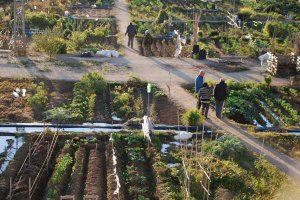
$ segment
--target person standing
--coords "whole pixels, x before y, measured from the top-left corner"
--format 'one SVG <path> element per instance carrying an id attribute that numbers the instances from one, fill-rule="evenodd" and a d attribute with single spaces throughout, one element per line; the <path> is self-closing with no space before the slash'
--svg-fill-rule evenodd
<path id="1" fill-rule="evenodd" d="M 199 91 L 198 98 L 198 102 L 201 102 L 202 108 L 202 115 L 206 117 L 207 118 L 208 118 L 208 114 L 211 98 L 212 94 L 212 90 L 206 82 L 204 82 L 202 87 Z"/>
<path id="2" fill-rule="evenodd" d="M 227 85 L 224 78 L 221 78 L 220 83 L 217 84 L 214 89 L 214 96 L 216 103 L 216 115 L 220 120 L 222 117 L 222 113 L 224 105 L 224 103 L 227 98 L 229 94 Z"/>
<path id="3" fill-rule="evenodd" d="M 198 95 L 200 88 L 201 90 L 202 84 L 203 86 L 205 72 L 202 70 L 200 70 L 198 75 L 195 79 L 195 91 Z"/>
<path id="4" fill-rule="evenodd" d="M 133 47 L 134 38 L 137 33 L 136 27 L 135 27 L 131 22 L 127 28 L 125 35 L 125 36 L 128 35 L 128 47 L 134 48 Z"/>
<path id="5" fill-rule="evenodd" d="M 143 41 L 143 52 L 144 56 L 151 56 L 152 52 L 151 54 L 151 46 L 153 43 L 153 38 L 148 30 L 146 30 L 145 35 Z"/>
<path id="6" fill-rule="evenodd" d="M 199 90 L 201 89 L 202 85 L 203 85 L 205 72 L 202 70 L 201 69 L 198 75 L 195 79 L 195 91 L 198 95 L 198 97 L 197 108 L 200 109 L 201 107 L 201 101 L 199 101 Z"/>

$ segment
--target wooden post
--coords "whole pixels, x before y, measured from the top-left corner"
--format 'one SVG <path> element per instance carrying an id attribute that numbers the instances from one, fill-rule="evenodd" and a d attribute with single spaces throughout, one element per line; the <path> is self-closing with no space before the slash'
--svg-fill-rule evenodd
<path id="1" fill-rule="evenodd" d="M 193 45 L 197 44 L 198 40 L 199 26 L 199 18 L 200 18 L 198 13 L 194 13 L 193 28 L 193 40 L 192 45 Z"/>
<path id="2" fill-rule="evenodd" d="M 31 177 L 29 177 L 29 183 L 28 192 L 29 196 L 28 199 L 31 200 Z"/>
<path id="3" fill-rule="evenodd" d="M 49 153 L 50 152 L 50 148 L 49 141 L 47 141 L 47 157 Z M 48 170 L 49 163 L 48 161 L 47 164 L 47 168 Z M 46 157 L 46 159 L 47 159 L 47 158 Z"/>
<path id="4" fill-rule="evenodd" d="M 196 154 L 194 155 L 198 155 L 198 136 L 199 126 L 197 126 L 196 131 L 196 149 L 195 147 Z"/>
<path id="5" fill-rule="evenodd" d="M 202 133 L 201 146 L 201 154 L 203 155 L 204 154 L 203 150 L 204 140 L 204 122 L 202 125 Z"/>
<path id="6" fill-rule="evenodd" d="M 31 142 L 29 145 L 29 155 L 28 153 L 29 157 L 29 166 L 31 166 Z"/>
<path id="7" fill-rule="evenodd" d="M 10 184 L 9 195 L 9 199 L 11 200 L 12 198 L 12 177 L 10 177 Z"/>

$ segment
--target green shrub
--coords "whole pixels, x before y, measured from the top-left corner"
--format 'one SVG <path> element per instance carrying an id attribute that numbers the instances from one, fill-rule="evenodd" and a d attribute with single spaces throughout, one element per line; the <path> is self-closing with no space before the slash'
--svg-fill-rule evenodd
<path id="1" fill-rule="evenodd" d="M 236 138 L 232 136 L 228 135 L 223 135 L 225 136 L 221 136 L 219 139 L 212 142 L 207 146 L 206 145 L 206 150 L 214 155 L 223 159 L 229 159 L 231 158 L 236 160 L 240 159 L 242 155 L 246 152 L 246 150 L 242 143 Z"/>
<path id="2" fill-rule="evenodd" d="M 266 76 L 264 77 L 265 83 L 268 87 L 270 87 L 272 80 L 272 76 Z"/>
<path id="3" fill-rule="evenodd" d="M 287 37 L 293 34 L 294 33 L 298 33 L 300 30 L 300 29 L 297 25 L 292 23 L 276 22 L 267 22 L 265 25 L 265 26 L 263 31 L 265 35 L 272 38 L 275 37 L 281 38 L 283 40 Z"/>
<path id="4" fill-rule="evenodd" d="M 54 108 L 45 112 L 46 118 L 48 120 L 55 123 L 64 123 L 68 122 L 68 121 L 71 117 L 71 113 L 69 109 L 62 107 L 56 107 L 58 108 Z"/>
<path id="5" fill-rule="evenodd" d="M 69 49 L 77 51 L 81 50 L 86 42 L 87 38 L 86 34 L 82 32 L 76 31 L 74 32 L 73 32 L 69 39 L 68 47 Z"/>
<path id="6" fill-rule="evenodd" d="M 63 54 L 67 52 L 67 45 L 64 39 L 59 35 L 55 33 L 47 30 L 45 34 L 35 35 L 34 34 L 33 39 L 35 50 L 44 52 L 48 54 L 51 57 L 58 54 Z"/>
<path id="7" fill-rule="evenodd" d="M 156 20 L 156 23 L 160 24 L 166 22 L 164 21 L 169 20 L 169 16 L 165 10 L 161 10 L 159 13 L 159 14 Z"/>
<path id="8" fill-rule="evenodd" d="M 131 93 L 125 92 L 118 92 L 118 91 L 113 93 L 113 101 L 114 109 L 117 113 L 118 116 L 123 117 L 129 118 L 133 113 L 133 108 L 131 107 L 132 101 L 133 103 L 133 98 Z"/>
<path id="9" fill-rule="evenodd" d="M 104 92 L 106 88 L 107 84 L 105 80 L 100 74 L 96 72 L 92 72 L 84 76 L 81 81 L 87 88 L 87 90 L 91 93 L 100 94 Z"/>
<path id="10" fill-rule="evenodd" d="M 33 90 L 36 92 L 32 95 L 28 95 L 26 98 L 26 101 L 29 106 L 35 111 L 44 110 L 48 102 L 47 91 L 45 90 L 44 83 L 40 83 L 39 85 L 33 85 Z"/>
<path id="11" fill-rule="evenodd" d="M 243 21 L 247 21 L 253 13 L 253 10 L 250 8 L 242 8 L 240 12 L 238 14 L 239 19 L 241 19 Z"/>
<path id="12" fill-rule="evenodd" d="M 203 121 L 203 117 L 199 111 L 200 110 L 188 110 L 188 111 L 184 113 L 181 117 L 181 122 L 182 120 L 183 125 L 188 126 L 197 126 L 201 125 Z"/>
<path id="13" fill-rule="evenodd" d="M 70 38 L 68 37 L 72 35 L 72 31 L 69 29 L 65 29 L 63 33 L 63 35 L 65 39 Z"/>
<path id="14" fill-rule="evenodd" d="M 81 81 L 74 84 L 73 93 L 73 99 L 71 104 L 70 105 L 73 120 L 78 121 L 83 121 L 87 120 L 88 117 L 91 117 L 93 108 L 95 107 L 95 101 L 96 95 L 100 95 L 104 93 L 106 90 L 106 82 L 102 76 L 96 72 L 92 72 L 84 76 Z"/>
<path id="15" fill-rule="evenodd" d="M 44 30 L 48 28 L 53 28 L 57 21 L 54 16 L 48 14 L 43 12 L 38 13 L 36 12 L 27 12 L 25 16 L 26 16 L 26 24 L 30 26 L 32 28 L 36 28 L 42 30 Z"/>

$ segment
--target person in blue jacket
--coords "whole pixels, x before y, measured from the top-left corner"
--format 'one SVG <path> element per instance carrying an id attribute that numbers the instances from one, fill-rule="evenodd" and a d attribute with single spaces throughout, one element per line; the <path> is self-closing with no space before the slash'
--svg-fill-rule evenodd
<path id="1" fill-rule="evenodd" d="M 195 82 L 195 91 L 198 95 L 199 97 L 199 92 L 202 87 L 204 82 L 204 78 L 205 72 L 202 70 L 200 70 L 199 75 L 196 77 Z M 197 108 L 200 109 L 201 107 L 201 101 L 198 100 L 197 104 Z"/>
<path id="2" fill-rule="evenodd" d="M 201 89 L 202 86 L 204 82 L 204 78 L 205 72 L 202 70 L 200 70 L 199 75 L 196 77 L 195 82 L 195 91 L 198 95 L 200 89 Z"/>

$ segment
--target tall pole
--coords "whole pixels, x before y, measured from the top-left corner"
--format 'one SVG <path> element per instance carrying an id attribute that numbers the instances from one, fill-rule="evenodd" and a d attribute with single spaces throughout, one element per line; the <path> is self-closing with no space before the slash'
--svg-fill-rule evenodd
<path id="1" fill-rule="evenodd" d="M 13 47 L 13 51 L 15 55 L 25 55 L 26 53 L 26 44 L 25 25 L 25 0 L 14 0 L 14 14 L 13 33 L 12 41 Z"/>
<path id="2" fill-rule="evenodd" d="M 193 44 L 191 45 L 196 45 L 198 41 L 199 25 L 199 14 L 196 12 L 195 11 L 193 18 L 194 16 L 193 25 Z"/>

